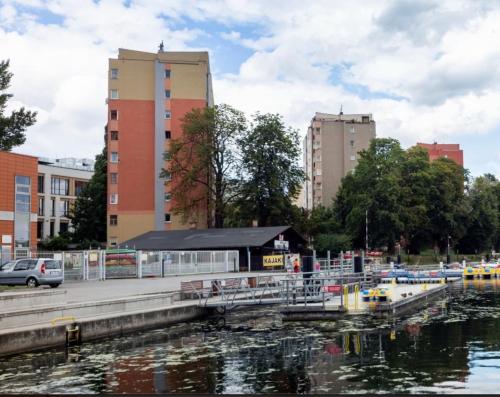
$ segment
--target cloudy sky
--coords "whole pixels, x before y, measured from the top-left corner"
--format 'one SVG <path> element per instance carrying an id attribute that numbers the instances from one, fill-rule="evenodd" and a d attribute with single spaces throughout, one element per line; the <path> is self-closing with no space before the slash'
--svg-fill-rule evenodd
<path id="1" fill-rule="evenodd" d="M 345 113 L 355 112 L 372 113 L 377 123 L 377 135 L 397 137 L 405 148 L 418 142 L 460 143 L 464 150 L 465 166 L 475 175 L 490 171 L 500 177 L 500 0 L 401 0 L 397 1 L 369 0 L 347 1 L 259 0 L 105 0 L 101 1 L 73 0 L 0 0 L 0 59 L 9 58 L 14 76 L 11 91 L 15 96 L 11 107 L 25 106 L 39 112 L 37 125 L 28 130 L 26 143 L 17 152 L 52 157 L 93 157 L 101 150 L 106 119 L 106 107 L 108 58 L 117 56 L 118 47 L 155 52 L 162 39 L 166 50 L 208 50 L 210 54 L 216 102 L 230 104 L 250 114 L 256 111 L 282 113 L 287 123 L 304 133 L 315 111 L 337 113 L 342 103 Z"/>

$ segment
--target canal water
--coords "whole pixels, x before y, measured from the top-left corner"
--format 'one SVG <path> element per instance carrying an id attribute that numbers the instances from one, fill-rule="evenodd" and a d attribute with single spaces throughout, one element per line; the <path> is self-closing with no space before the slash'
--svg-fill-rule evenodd
<path id="1" fill-rule="evenodd" d="M 190 393 L 437 393 L 497 393 L 500 389 L 500 280 L 485 281 L 475 280 L 452 286 L 447 297 L 434 302 L 429 306 L 398 321 L 357 319 L 322 322 L 282 322 L 277 309 L 241 310 L 222 317 L 91 343 L 68 349 L 56 349 L 0 358 L 0 393 Z"/>

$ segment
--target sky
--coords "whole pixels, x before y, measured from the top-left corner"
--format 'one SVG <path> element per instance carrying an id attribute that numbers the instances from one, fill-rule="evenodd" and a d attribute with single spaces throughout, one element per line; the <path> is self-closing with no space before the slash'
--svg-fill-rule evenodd
<path id="1" fill-rule="evenodd" d="M 38 111 L 38 122 L 27 131 L 27 142 L 15 152 L 47 157 L 93 157 L 102 150 L 106 111 L 108 59 L 117 57 L 119 47 L 156 53 L 159 42 L 164 41 L 166 51 L 209 50 L 216 103 L 228 103 L 250 116 L 258 111 L 282 114 L 286 123 L 304 134 L 315 112 L 338 113 L 342 105 L 344 113 L 372 113 L 377 125 L 377 137 L 396 137 L 405 149 L 419 142 L 459 143 L 464 151 L 464 165 L 475 176 L 488 172 L 500 175 L 500 0 L 396 0 L 315 0 L 306 2 L 302 0 L 102 0 L 0 0 L 0 59 L 10 59 L 13 78 L 10 90 L 14 97 L 9 104 L 9 111 L 21 106 Z"/>

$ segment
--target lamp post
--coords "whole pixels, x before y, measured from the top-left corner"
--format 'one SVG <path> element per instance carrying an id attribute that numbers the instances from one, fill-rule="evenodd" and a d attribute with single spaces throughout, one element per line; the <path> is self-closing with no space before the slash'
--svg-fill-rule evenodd
<path id="1" fill-rule="evenodd" d="M 451 237 L 448 233 L 447 240 L 447 264 L 450 264 L 450 239 Z"/>

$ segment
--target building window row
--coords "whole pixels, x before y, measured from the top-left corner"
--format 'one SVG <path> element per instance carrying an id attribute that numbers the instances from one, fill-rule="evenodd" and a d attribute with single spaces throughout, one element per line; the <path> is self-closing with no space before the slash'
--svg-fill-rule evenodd
<path id="1" fill-rule="evenodd" d="M 167 130 L 165 132 L 165 139 L 167 140 L 171 139 L 171 131 Z"/>
<path id="2" fill-rule="evenodd" d="M 118 224 L 118 215 L 110 215 L 109 224 L 112 226 L 117 226 Z"/>
<path id="3" fill-rule="evenodd" d="M 111 110 L 110 111 L 110 119 L 113 120 L 118 120 L 118 110 L 114 109 L 113 109 Z"/>
<path id="4" fill-rule="evenodd" d="M 171 75 L 171 70 L 167 69 L 165 69 L 165 77 L 166 79 L 170 79 Z"/>
<path id="5" fill-rule="evenodd" d="M 119 99 L 119 93 L 117 89 L 111 89 L 110 92 L 110 99 Z"/>
<path id="6" fill-rule="evenodd" d="M 118 79 L 119 71 L 117 68 L 112 68 L 111 71 L 111 79 Z"/>
<path id="7" fill-rule="evenodd" d="M 114 205 L 118 204 L 118 194 L 116 193 L 111 193 L 110 196 L 110 204 Z"/>
<path id="8" fill-rule="evenodd" d="M 44 216 L 45 213 L 44 208 L 45 202 L 45 198 L 43 197 L 39 197 L 38 200 L 38 216 Z"/>
<path id="9" fill-rule="evenodd" d="M 110 139 L 114 141 L 117 141 L 118 139 L 118 131 L 111 131 L 110 134 Z"/>
<path id="10" fill-rule="evenodd" d="M 117 184 L 118 180 L 118 173 L 110 173 L 110 183 L 113 184 Z"/>
<path id="11" fill-rule="evenodd" d="M 111 152 L 110 161 L 110 162 L 114 163 L 118 163 L 119 159 L 119 157 L 118 152 Z"/>
<path id="12" fill-rule="evenodd" d="M 51 177 L 51 194 L 60 195 L 65 195 L 65 196 L 69 195 L 69 180 L 64 178 L 55 177 Z"/>
<path id="13" fill-rule="evenodd" d="M 171 117 L 171 111 L 169 110 L 165 110 L 165 119 L 170 119 Z"/>

